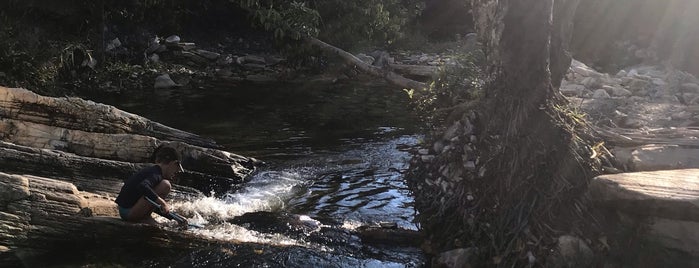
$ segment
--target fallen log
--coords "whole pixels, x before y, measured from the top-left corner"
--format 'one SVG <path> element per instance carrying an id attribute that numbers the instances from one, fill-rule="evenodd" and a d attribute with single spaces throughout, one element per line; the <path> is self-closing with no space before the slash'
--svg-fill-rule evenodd
<path id="1" fill-rule="evenodd" d="M 70 129 L 92 132 L 118 134 L 137 134 L 154 137 L 163 140 L 179 141 L 203 147 L 214 148 L 221 148 L 213 140 L 180 130 L 172 128 L 137 115 L 123 111 L 111 106 L 77 98 L 57 98 L 42 96 L 25 89 L 0 87 L 0 117 Z"/>

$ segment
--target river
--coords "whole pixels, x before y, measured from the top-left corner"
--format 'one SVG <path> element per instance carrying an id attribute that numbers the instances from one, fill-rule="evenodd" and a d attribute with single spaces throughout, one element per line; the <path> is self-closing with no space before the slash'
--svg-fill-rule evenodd
<path id="1" fill-rule="evenodd" d="M 241 188 L 228 193 L 209 193 L 209 197 L 177 202 L 173 205 L 175 209 L 193 217 L 191 221 L 206 227 L 189 231 L 196 234 L 226 240 L 259 243 L 266 249 L 250 253 L 236 252 L 233 242 L 230 249 L 213 248 L 195 250 L 138 261 L 134 266 L 171 267 L 421 267 L 425 265 L 425 255 L 415 246 L 366 244 L 350 232 L 361 225 L 393 224 L 404 229 L 417 230 L 412 194 L 401 175 L 408 167 L 409 149 L 419 143 L 420 122 L 411 110 L 407 94 L 384 86 L 371 86 L 355 84 L 323 84 L 261 86 L 243 83 L 237 86 L 213 87 L 190 89 L 156 90 L 125 96 L 89 96 L 95 101 L 107 103 L 170 126 L 213 138 L 228 151 L 259 159 L 267 163 Z M 303 227 L 289 229 L 287 219 L 292 219 Z M 246 221 L 244 215 L 256 215 Z M 277 224 L 271 219 L 284 219 Z"/>

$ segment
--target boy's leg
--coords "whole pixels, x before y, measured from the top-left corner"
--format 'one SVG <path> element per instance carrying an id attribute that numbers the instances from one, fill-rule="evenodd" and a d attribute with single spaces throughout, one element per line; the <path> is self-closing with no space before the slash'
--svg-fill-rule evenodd
<path id="1" fill-rule="evenodd" d="M 136 222 L 145 223 L 153 225 L 157 225 L 157 223 L 151 216 L 151 214 L 155 208 L 152 204 L 145 199 L 145 197 L 141 197 L 131 209 L 128 218 L 129 221 Z M 163 180 L 157 185 L 154 190 L 161 198 L 165 198 L 169 193 L 171 189 L 171 183 L 167 180 Z"/>

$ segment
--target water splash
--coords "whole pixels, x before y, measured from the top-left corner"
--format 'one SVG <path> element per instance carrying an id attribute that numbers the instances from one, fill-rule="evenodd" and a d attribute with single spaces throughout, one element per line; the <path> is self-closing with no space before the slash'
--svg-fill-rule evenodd
<path id="1" fill-rule="evenodd" d="M 190 232 L 207 237 L 222 240 L 263 243 L 277 245 L 300 245 L 307 246 L 307 243 L 278 234 L 267 234 L 249 230 L 241 226 L 226 222 L 226 221 L 250 212 L 268 211 L 272 212 L 283 210 L 287 200 L 305 188 L 304 186 L 310 183 L 309 177 L 315 172 L 312 168 L 292 168 L 280 171 L 262 171 L 258 173 L 246 184 L 244 188 L 235 193 L 229 193 L 219 198 L 211 196 L 185 201 L 173 202 L 172 206 L 174 210 L 186 216 L 191 223 L 206 226 L 202 229 L 192 229 Z"/>

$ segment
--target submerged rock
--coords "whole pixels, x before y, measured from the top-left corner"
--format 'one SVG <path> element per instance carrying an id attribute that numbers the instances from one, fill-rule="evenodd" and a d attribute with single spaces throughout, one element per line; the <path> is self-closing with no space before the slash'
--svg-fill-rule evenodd
<path id="1" fill-rule="evenodd" d="M 164 89 L 171 88 L 179 86 L 179 85 L 172 80 L 168 74 L 164 74 L 157 76 L 155 79 L 154 88 L 157 89 Z"/>

